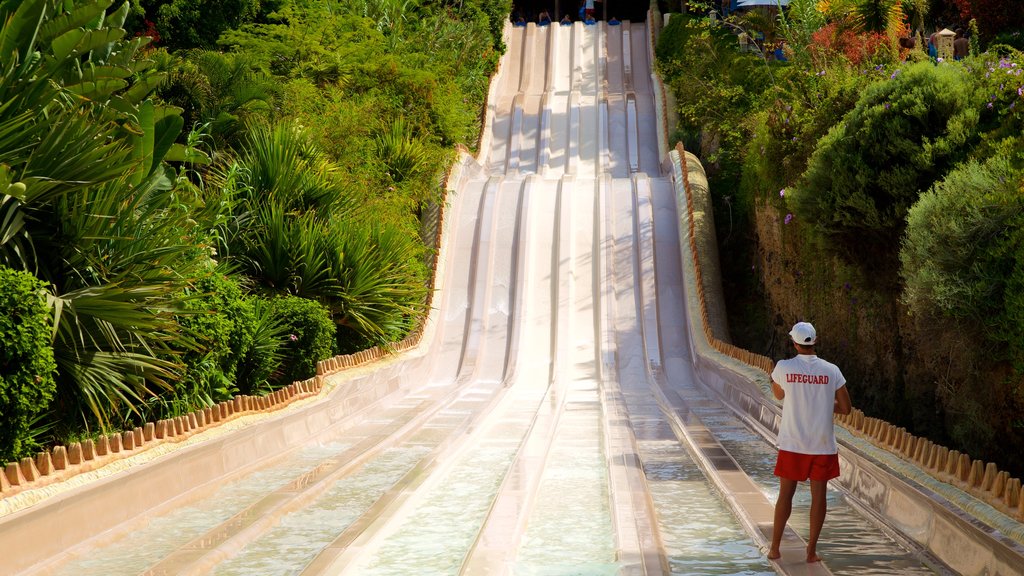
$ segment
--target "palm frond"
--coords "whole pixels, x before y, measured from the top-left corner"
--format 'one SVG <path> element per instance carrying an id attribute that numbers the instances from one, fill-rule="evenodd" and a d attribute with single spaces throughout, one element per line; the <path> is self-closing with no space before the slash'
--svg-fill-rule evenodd
<path id="1" fill-rule="evenodd" d="M 398 182 L 411 178 L 426 166 L 428 158 L 427 148 L 411 134 L 411 130 L 403 117 L 398 117 L 384 130 L 377 137 L 376 141 L 378 157 L 383 162 L 394 181 Z"/>
<path id="2" fill-rule="evenodd" d="M 335 271 L 341 280 L 342 288 L 340 312 L 341 323 L 355 331 L 374 344 L 384 344 L 408 331 L 420 320 L 425 310 L 425 298 L 426 294 L 425 271 L 420 263 L 423 247 L 395 227 L 365 226 L 348 226 L 344 235 L 343 253 Z"/>

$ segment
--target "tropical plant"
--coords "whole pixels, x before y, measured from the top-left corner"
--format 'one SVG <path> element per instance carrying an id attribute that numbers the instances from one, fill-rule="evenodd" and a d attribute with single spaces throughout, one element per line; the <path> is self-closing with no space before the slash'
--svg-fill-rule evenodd
<path id="1" fill-rule="evenodd" d="M 340 279 L 339 303 L 334 313 L 340 326 L 345 329 L 339 335 L 347 351 L 369 345 L 385 345 L 399 338 L 417 325 L 425 313 L 425 299 L 427 291 L 427 269 L 422 265 L 424 248 L 416 238 L 393 226 L 352 222 L 337 231 L 344 230 L 339 257 L 333 263 L 334 275 Z"/>
<path id="2" fill-rule="evenodd" d="M 377 137 L 377 155 L 386 167 L 389 174 L 394 181 L 399 182 L 411 178 L 425 166 L 428 157 L 426 148 L 411 134 L 404 117 L 400 116 L 391 121 L 390 125 L 382 130 Z"/>
<path id="3" fill-rule="evenodd" d="M 234 249 L 233 253 L 245 266 L 244 270 L 261 286 L 274 293 L 295 295 L 312 298 L 323 298 L 336 297 L 340 290 L 337 279 L 331 272 L 332 249 L 329 224 L 314 213 L 296 215 L 288 213 L 280 204 L 266 203 L 255 210 L 253 218 L 244 233 L 245 242 Z"/>
<path id="4" fill-rule="evenodd" d="M 903 15 L 902 0 L 855 0 L 855 9 L 853 20 L 861 31 L 882 33 L 896 31 L 896 27 L 902 25 Z"/>
<path id="5" fill-rule="evenodd" d="M 259 124 L 251 127 L 238 158 L 238 163 L 246 185 L 244 189 L 249 196 L 243 199 L 250 206 L 272 203 L 279 205 L 286 211 L 300 213 L 315 211 L 329 217 L 343 217 L 355 213 L 357 207 L 347 193 L 347 188 L 335 164 L 329 159 L 301 125 L 294 122 L 283 122 L 275 125 Z"/>
<path id="6" fill-rule="evenodd" d="M 260 395 L 270 391 L 269 381 L 285 359 L 284 350 L 285 342 L 290 340 L 288 336 L 288 327 L 280 316 L 275 313 L 273 301 L 261 298 L 250 298 L 253 312 L 253 337 L 251 346 L 247 350 L 243 360 L 238 364 L 235 381 L 241 394 Z"/>
<path id="7" fill-rule="evenodd" d="M 185 126 L 205 126 L 204 130 L 212 139 L 211 145 L 218 149 L 241 144 L 240 138 L 246 125 L 269 120 L 278 90 L 277 84 L 259 69 L 253 58 L 244 54 L 223 53 L 203 50 L 178 52 L 166 66 L 170 71 L 168 80 L 157 92 L 166 103 L 181 107 Z"/>
<path id="8" fill-rule="evenodd" d="M 57 0 L 3 1 L 0 5 L 0 48 L 5 56 L 0 88 L 0 163 L 5 165 L 4 217 L 0 233 L 2 260 L 48 281 L 54 321 L 54 354 L 58 367 L 58 406 L 66 413 L 80 414 L 82 422 L 109 425 L 112 416 L 134 408 L 145 397 L 171 385 L 177 364 L 161 358 L 160 351 L 180 345 L 173 313 L 179 306 L 173 297 L 198 254 L 182 240 L 189 229 L 187 207 L 168 192 L 175 182 L 162 165 L 163 158 L 186 156 L 184 147 L 173 144 L 182 126 L 178 110 L 158 105 L 148 97 L 164 76 L 141 56 L 146 38 L 124 39 L 123 24 L 128 5 L 107 14 L 112 0 L 100 0 L 73 5 Z"/>

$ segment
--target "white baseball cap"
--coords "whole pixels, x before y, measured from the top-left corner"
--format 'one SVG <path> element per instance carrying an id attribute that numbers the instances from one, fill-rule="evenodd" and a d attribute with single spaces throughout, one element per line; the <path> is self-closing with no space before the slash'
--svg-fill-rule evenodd
<path id="1" fill-rule="evenodd" d="M 812 324 L 805 322 L 799 322 L 793 326 L 793 327 L 789 334 L 795 343 L 807 346 L 814 345 L 816 342 L 816 331 Z"/>

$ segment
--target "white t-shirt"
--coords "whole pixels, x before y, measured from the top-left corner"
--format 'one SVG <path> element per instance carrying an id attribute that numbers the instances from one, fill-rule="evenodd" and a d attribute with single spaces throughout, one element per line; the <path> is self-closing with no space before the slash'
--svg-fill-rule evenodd
<path id="1" fill-rule="evenodd" d="M 594 0 L 586 0 L 585 7 L 586 10 L 593 10 L 594 8 Z"/>
<path id="2" fill-rule="evenodd" d="M 833 420 L 835 391 L 845 385 L 846 380 L 837 366 L 814 355 L 801 355 L 777 363 L 772 373 L 772 378 L 785 392 L 781 422 L 777 442 L 778 449 L 805 454 L 837 454 Z"/>

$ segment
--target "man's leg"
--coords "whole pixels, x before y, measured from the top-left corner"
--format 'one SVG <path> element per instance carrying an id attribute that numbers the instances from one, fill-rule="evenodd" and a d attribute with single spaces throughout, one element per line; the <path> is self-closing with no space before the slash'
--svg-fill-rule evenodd
<path id="1" fill-rule="evenodd" d="M 771 546 L 768 555 L 768 559 L 777 559 L 781 557 L 780 546 L 784 531 L 792 510 L 792 502 L 796 489 L 797 485 L 796 481 L 784 478 L 780 478 L 780 489 L 774 513 L 774 520 Z"/>
<path id="2" fill-rule="evenodd" d="M 827 481 L 817 480 L 810 480 L 812 500 L 810 512 L 810 532 L 807 547 L 807 562 L 810 563 L 820 561 L 820 557 L 816 554 L 816 547 L 826 515 L 827 503 Z"/>

